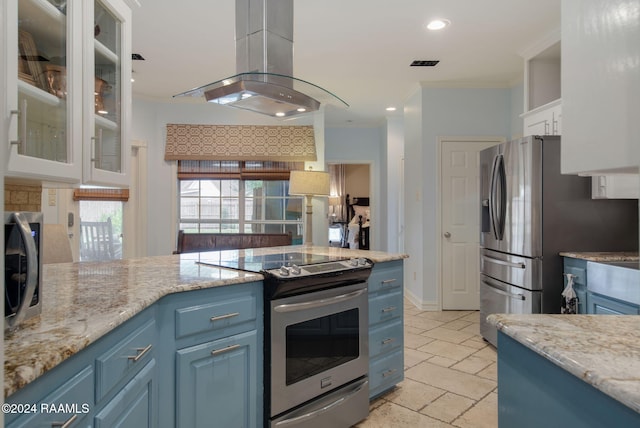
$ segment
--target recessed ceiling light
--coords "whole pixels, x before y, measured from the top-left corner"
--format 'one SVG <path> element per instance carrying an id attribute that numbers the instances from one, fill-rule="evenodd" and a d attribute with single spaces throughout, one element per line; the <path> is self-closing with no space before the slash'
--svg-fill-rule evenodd
<path id="1" fill-rule="evenodd" d="M 298 110 L 296 111 L 301 112 L 305 112 L 306 110 L 306 108 L 302 107 L 296 109 Z"/>
<path id="2" fill-rule="evenodd" d="M 387 111 L 396 111 L 396 107 L 389 106 L 391 107 L 387 107 L 386 110 Z"/>
<path id="3" fill-rule="evenodd" d="M 280 117 L 284 117 L 285 115 L 285 113 L 283 112 L 277 112 L 275 115 L 275 116 Z"/>
<path id="4" fill-rule="evenodd" d="M 449 20 L 445 19 L 435 19 L 428 23 L 427 28 L 427 29 L 432 30 L 440 30 L 446 27 L 452 23 Z"/>

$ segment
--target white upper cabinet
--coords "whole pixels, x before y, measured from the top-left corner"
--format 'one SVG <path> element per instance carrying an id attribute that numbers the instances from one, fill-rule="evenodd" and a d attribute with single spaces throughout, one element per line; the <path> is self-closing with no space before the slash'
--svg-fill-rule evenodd
<path id="1" fill-rule="evenodd" d="M 561 168 L 563 173 L 572 174 L 605 175 L 609 173 L 637 173 L 640 162 L 640 93 L 639 63 L 640 59 L 640 0 L 562 0 L 562 76 L 563 136 L 561 156 Z"/>
<path id="2" fill-rule="evenodd" d="M 94 72 L 85 74 L 84 86 L 85 102 L 89 108 L 84 109 L 83 127 L 83 140 L 85 144 L 83 167 L 83 181 L 90 184 L 127 186 L 130 146 L 128 137 L 131 118 L 131 14 L 129 7 L 120 0 L 97 0 L 86 4 L 84 21 L 84 68 Z"/>
<path id="3" fill-rule="evenodd" d="M 4 0 L 3 5 L 3 38 L 7 55 L 4 70 L 6 90 L 2 100 L 8 109 L 3 130 L 8 176 L 51 182 L 96 184 L 114 186 L 127 186 L 128 132 L 130 117 L 130 78 L 131 68 L 130 9 L 120 0 L 85 1 L 79 0 Z"/>
<path id="4" fill-rule="evenodd" d="M 524 112 L 521 116 L 523 120 L 523 135 L 560 135 L 562 126 L 561 77 L 561 52 L 560 29 L 553 31 L 519 53 L 524 59 Z"/>

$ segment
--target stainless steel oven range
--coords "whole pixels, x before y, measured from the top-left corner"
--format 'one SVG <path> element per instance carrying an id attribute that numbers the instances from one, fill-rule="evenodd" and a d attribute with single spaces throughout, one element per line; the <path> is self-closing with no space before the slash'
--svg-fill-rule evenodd
<path id="1" fill-rule="evenodd" d="M 312 254 L 292 253 L 252 256 L 246 251 L 242 257 L 232 257 L 222 255 L 216 265 L 261 272 L 264 276 L 265 351 L 264 368 L 265 426 L 274 427 L 334 428 L 349 427 L 366 418 L 369 412 L 368 357 L 368 292 L 367 283 L 372 267 L 371 261 L 362 258 L 350 259 Z"/>

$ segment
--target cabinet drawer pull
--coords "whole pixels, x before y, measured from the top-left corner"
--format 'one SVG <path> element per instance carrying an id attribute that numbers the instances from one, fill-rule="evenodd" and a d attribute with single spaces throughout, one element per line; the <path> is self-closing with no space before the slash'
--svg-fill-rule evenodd
<path id="1" fill-rule="evenodd" d="M 394 374 L 397 370 L 398 369 L 391 369 L 386 371 L 382 374 L 383 378 L 385 378 Z"/>
<path id="2" fill-rule="evenodd" d="M 213 322 L 222 320 L 234 317 L 240 315 L 239 311 L 234 313 L 231 313 L 219 316 L 215 316 L 210 318 L 210 321 Z"/>
<path id="3" fill-rule="evenodd" d="M 76 420 L 78 416 L 77 414 L 73 414 L 67 421 L 63 422 L 52 422 L 51 425 L 52 428 L 69 428 Z"/>
<path id="4" fill-rule="evenodd" d="M 242 346 L 238 344 L 234 344 L 236 345 L 231 345 L 220 349 L 211 351 L 211 355 L 213 356 L 228 352 L 239 348 Z"/>
<path id="5" fill-rule="evenodd" d="M 382 345 L 386 345 L 391 343 L 395 341 L 395 338 L 388 338 L 382 341 Z"/>
<path id="6" fill-rule="evenodd" d="M 387 285 L 392 284 L 398 280 L 394 278 L 390 279 L 389 279 L 381 281 L 382 286 L 383 285 Z"/>
<path id="7" fill-rule="evenodd" d="M 149 344 L 149 345 L 143 348 L 136 348 L 137 354 L 134 356 L 129 356 L 127 357 L 128 359 L 134 361 L 132 362 L 136 362 L 142 358 L 147 352 L 151 350 L 153 344 Z"/>
<path id="8" fill-rule="evenodd" d="M 392 306 L 382 309 L 382 313 L 386 313 L 394 311 L 396 308 L 395 306 Z"/>

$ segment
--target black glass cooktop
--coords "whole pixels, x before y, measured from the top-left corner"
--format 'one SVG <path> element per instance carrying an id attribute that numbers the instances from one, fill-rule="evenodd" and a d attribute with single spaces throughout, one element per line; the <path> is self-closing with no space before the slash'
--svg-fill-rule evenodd
<path id="1" fill-rule="evenodd" d="M 341 260 L 348 260 L 348 257 L 342 257 L 294 252 L 255 255 L 251 253 L 251 250 L 228 250 L 208 253 L 200 253 L 200 263 L 229 268 L 254 272 L 260 272 L 270 269 L 277 269 L 283 266 L 293 266 L 291 265 L 303 266 Z"/>

